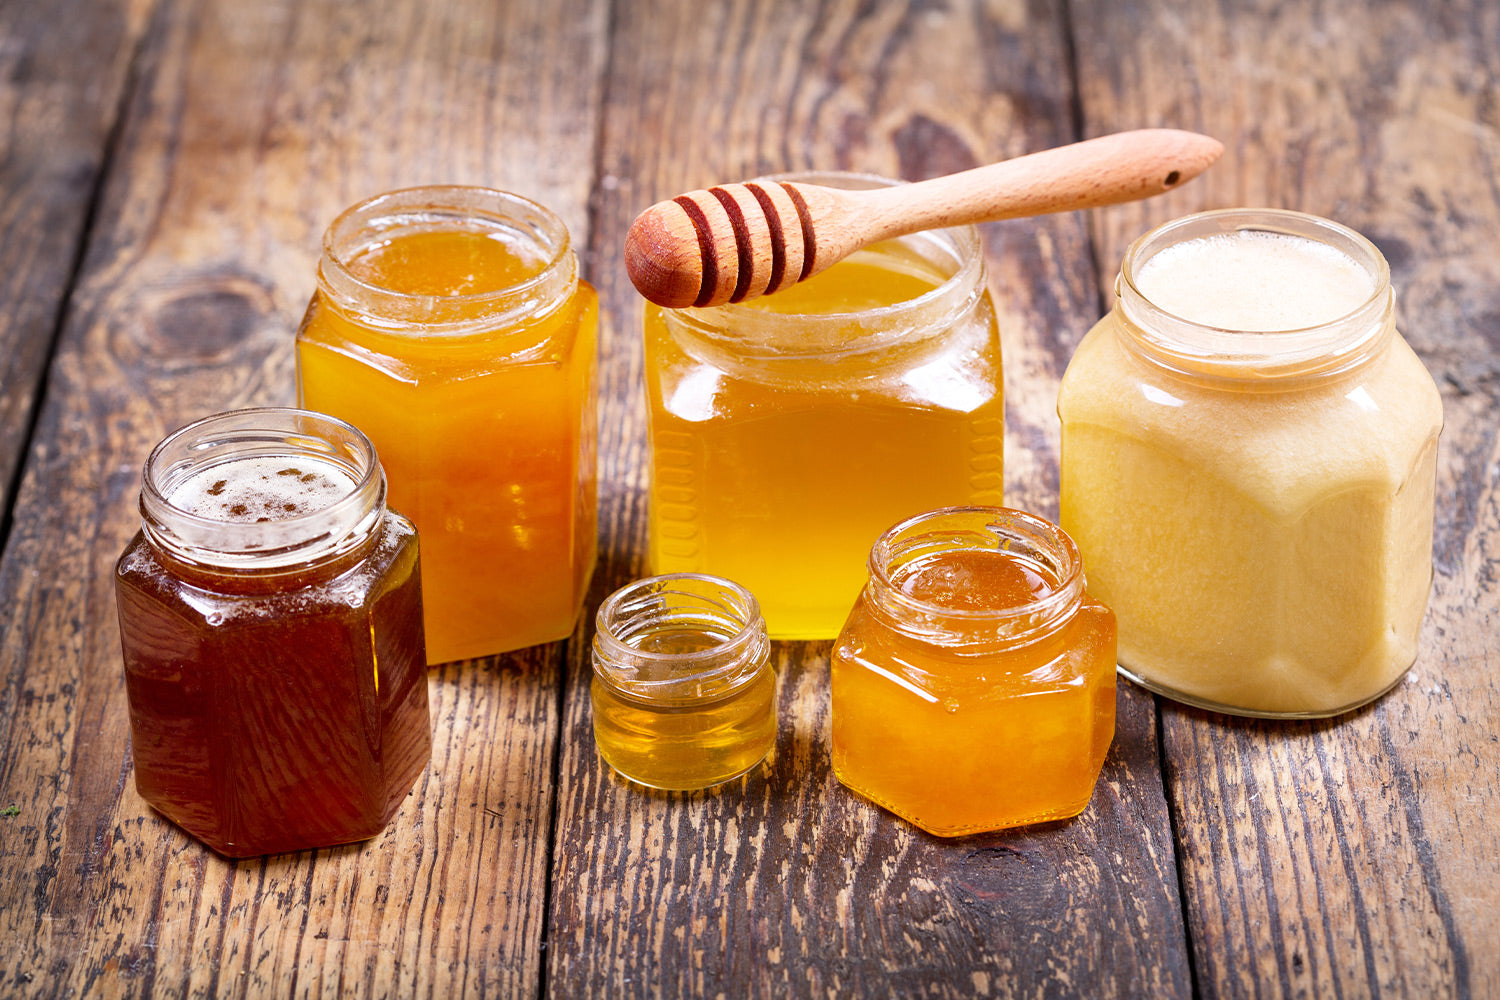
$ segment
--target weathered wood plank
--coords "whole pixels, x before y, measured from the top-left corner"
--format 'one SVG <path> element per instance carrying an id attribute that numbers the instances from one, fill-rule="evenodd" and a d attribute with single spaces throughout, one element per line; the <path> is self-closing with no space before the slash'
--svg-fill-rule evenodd
<path id="1" fill-rule="evenodd" d="M 21 463 L 45 369 L 84 236 L 89 212 L 135 51 L 153 0 L 61 0 L 50 4 L 7 4 L 0 7 L 0 228 L 6 236 L 0 243 L 0 511 L 9 510 L 12 482 Z"/>
<path id="2" fill-rule="evenodd" d="M 782 730 L 767 770 L 712 794 L 653 794 L 612 777 L 593 749 L 584 647 L 570 659 L 559 782 L 559 812 L 547 978 L 548 995 L 1141 995 L 1186 993 L 1189 975 L 1150 697 L 1123 696 L 1119 736 L 1091 808 L 1076 822 L 948 842 L 924 834 L 844 792 L 830 774 L 826 731 L 828 643 L 777 645 Z M 750 2 L 707 6 L 684 1 L 616 24 L 615 58 L 606 93 L 602 189 L 592 255 L 617 324 L 604 349 L 611 388 L 601 451 L 606 541 L 596 595 L 644 573 L 645 436 L 638 301 L 616 263 L 626 227 L 637 210 L 682 190 L 784 169 L 858 169 L 918 179 L 1074 139 L 1061 25 L 1047 5 L 960 3 L 937 7 L 829 2 L 784 6 L 772 17 Z M 1069 216 L 994 226 L 986 235 L 1008 353 L 1008 495 L 1013 502 L 1056 514 L 1055 390 L 1068 351 L 1098 310 L 1084 220 Z"/>
<path id="3" fill-rule="evenodd" d="M 388 831 L 365 846 L 232 863 L 207 853 L 150 811 L 133 791 L 110 567 L 134 528 L 140 461 L 164 431 L 218 408 L 293 401 L 292 332 L 311 291 L 321 228 L 349 202 L 387 188 L 437 180 L 502 185 L 550 203 L 585 238 L 604 47 L 604 5 L 590 1 L 499 6 L 486 0 L 268 3 L 165 2 L 155 20 L 62 340 L 16 507 L 15 527 L 0 575 L 0 600 L 9 611 L 0 636 L 0 675 L 17 695 L 0 731 L 0 800 L 21 810 L 0 825 L 0 983 L 25 993 L 449 996 L 467 992 L 532 993 L 540 975 L 561 646 L 432 672 L 434 762 Z"/>
<path id="4" fill-rule="evenodd" d="M 1401 327 L 1443 389 L 1447 424 L 1441 441 L 1435 583 L 1418 661 L 1405 682 L 1377 706 L 1342 719 L 1318 724 L 1245 723 L 1173 707 L 1163 711 L 1170 793 L 1176 810 L 1198 987 L 1208 996 L 1485 996 L 1500 991 L 1500 830 L 1489 818 L 1500 804 L 1500 683 L 1495 672 L 1497 480 L 1496 404 L 1500 399 L 1500 263 L 1495 252 L 1500 223 L 1500 10 L 1482 0 L 1433 6 L 1398 1 L 1376 5 L 1105 3 L 1074 4 L 1085 128 L 1096 133 L 1163 117 L 1227 138 L 1226 159 L 1203 181 L 1215 207 L 1242 204 L 1288 207 L 1333 217 L 1367 233 L 1391 260 Z M 1110 280 L 1127 243 L 1157 219 L 1145 211 L 1120 213 L 1100 228 L 1100 278 Z"/>

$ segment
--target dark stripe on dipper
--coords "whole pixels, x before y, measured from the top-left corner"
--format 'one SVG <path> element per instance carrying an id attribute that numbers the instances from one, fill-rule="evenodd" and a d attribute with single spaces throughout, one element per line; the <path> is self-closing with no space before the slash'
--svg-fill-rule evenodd
<path id="1" fill-rule="evenodd" d="M 766 292 L 774 292 L 778 289 L 784 275 L 786 258 L 783 231 L 780 216 L 770 195 L 757 184 L 750 182 L 743 185 L 755 197 L 761 208 L 768 225 L 772 256 L 771 261 L 770 277 L 766 287 Z"/>
<path id="2" fill-rule="evenodd" d="M 698 240 L 703 273 L 698 297 L 693 306 L 703 306 L 711 299 L 716 286 L 718 269 L 715 249 L 711 239 L 708 220 L 700 207 L 687 194 L 672 199 L 685 211 L 695 228 Z"/>
<path id="3" fill-rule="evenodd" d="M 783 182 L 781 185 L 792 201 L 797 211 L 801 225 L 804 253 L 802 271 L 797 281 L 803 280 L 812 272 L 815 261 L 815 245 L 812 228 L 812 221 L 806 203 L 798 191 L 789 184 Z"/>
<path id="4" fill-rule="evenodd" d="M 735 235 L 738 268 L 735 287 L 729 301 L 735 303 L 743 299 L 748 289 L 753 265 L 749 234 L 743 212 L 734 197 L 722 187 L 714 187 L 709 190 L 723 206 L 727 214 Z"/>

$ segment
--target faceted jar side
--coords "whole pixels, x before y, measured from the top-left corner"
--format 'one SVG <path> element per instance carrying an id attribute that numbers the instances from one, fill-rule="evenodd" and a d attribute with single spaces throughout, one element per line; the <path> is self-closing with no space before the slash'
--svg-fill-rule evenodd
<path id="1" fill-rule="evenodd" d="M 278 593 L 245 593 L 231 581 L 181 578 L 137 535 L 118 562 L 116 576 L 137 790 L 155 809 L 223 855 L 241 857 L 354 842 L 379 834 L 411 788 L 431 755 L 425 656 L 419 642 L 421 606 L 415 532 L 404 518 L 390 515 L 367 561 L 318 583 Z"/>
<path id="2" fill-rule="evenodd" d="M 1089 566 L 1091 585 L 1120 617 L 1120 664 L 1124 675 L 1167 697 L 1219 711 L 1276 718 L 1336 715 L 1374 699 L 1397 683 L 1414 660 L 1430 582 L 1440 398 L 1424 366 L 1394 328 L 1384 262 L 1368 242 L 1334 224 L 1295 213 L 1245 211 L 1192 216 L 1141 238 L 1127 256 L 1119 303 L 1082 341 L 1062 380 L 1057 408 L 1062 422 L 1061 525 L 1075 538 Z M 1267 233 L 1342 254 L 1374 290 L 1359 307 L 1326 323 L 1292 330 L 1220 330 L 1164 313 L 1127 280 L 1141 259 L 1204 236 L 1220 241 Z"/>
<path id="3" fill-rule="evenodd" d="M 1004 411 L 1000 339 L 977 230 L 965 228 L 923 232 L 867 247 L 807 280 L 768 297 L 716 308 L 666 310 L 648 304 L 642 312 L 651 461 L 649 544 L 653 572 L 706 572 L 738 581 L 757 594 L 773 639 L 830 639 L 836 635 L 863 583 L 863 566 L 871 541 L 892 522 L 913 512 L 959 503 L 998 504 L 1003 496 Z M 853 174 L 806 178 L 846 188 L 890 183 Z"/>
<path id="4" fill-rule="evenodd" d="M 831 665 L 832 765 L 840 783 L 932 834 L 956 836 L 1075 816 L 1087 806 L 1113 736 L 1115 711 L 1115 619 L 1110 610 L 1089 595 L 1076 568 L 1052 575 L 1031 601 L 989 586 L 995 575 L 975 562 L 942 565 L 929 557 L 947 547 L 967 555 L 977 550 L 997 560 L 1009 560 L 1005 540 L 1041 524 L 1053 538 L 1065 538 L 1056 528 L 1022 513 L 969 508 L 969 524 L 957 527 L 950 511 L 917 517 L 907 525 L 947 513 L 951 521 L 916 539 L 926 550 L 928 582 L 919 583 L 921 600 L 908 600 L 912 588 L 881 583 L 880 543 L 872 557 L 872 578 L 835 644 Z M 1040 580 L 1061 563 L 1043 556 L 1024 559 Z"/>
<path id="5" fill-rule="evenodd" d="M 563 221 L 544 207 L 505 192 L 454 185 L 391 192 L 350 208 L 329 227 L 317 287 L 296 337 L 300 403 L 356 423 L 376 443 L 386 467 L 392 507 L 409 516 L 421 531 L 428 651 L 432 663 L 489 655 L 567 637 L 578 619 L 596 558 L 597 431 L 596 364 L 599 309 L 597 292 L 578 276 L 578 263 Z"/>
<path id="6" fill-rule="evenodd" d="M 413 524 L 386 508 L 384 478 L 370 439 L 345 421 L 302 410 L 267 408 L 220 413 L 188 425 L 165 438 L 146 460 L 140 497 L 141 529 L 116 563 L 115 580 L 137 789 L 157 810 L 215 850 L 237 857 L 336 845 L 368 838 L 381 831 L 431 756 L 418 543 Z"/>

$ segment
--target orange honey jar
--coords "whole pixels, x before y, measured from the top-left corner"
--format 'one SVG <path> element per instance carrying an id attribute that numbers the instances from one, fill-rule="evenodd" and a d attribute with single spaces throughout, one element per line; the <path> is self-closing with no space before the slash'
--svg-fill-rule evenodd
<path id="1" fill-rule="evenodd" d="M 871 549 L 868 581 L 835 645 L 831 669 L 832 762 L 837 779 L 847 787 L 932 834 L 956 836 L 1072 817 L 1089 802 L 1114 732 L 1116 627 L 1113 613 L 1088 594 L 1077 547 L 1056 525 L 1019 510 L 989 507 L 956 507 L 927 512 L 895 525 Z"/>
<path id="2" fill-rule="evenodd" d="M 578 617 L 596 553 L 596 404 L 594 379 L 598 310 L 595 290 L 581 279 L 566 227 L 550 210 L 516 195 L 483 188 L 451 186 L 407 189 L 381 195 L 349 208 L 325 234 L 317 288 L 298 334 L 298 381 L 301 404 L 345 418 L 370 434 L 386 466 L 392 505 L 409 515 L 421 533 L 428 655 L 433 663 L 496 653 L 565 637 Z"/>

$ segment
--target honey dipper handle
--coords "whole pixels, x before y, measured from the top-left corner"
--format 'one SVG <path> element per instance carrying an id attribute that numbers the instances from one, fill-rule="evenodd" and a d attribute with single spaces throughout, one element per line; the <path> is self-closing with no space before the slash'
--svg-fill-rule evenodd
<path id="1" fill-rule="evenodd" d="M 931 228 L 1060 212 L 1132 201 L 1163 193 L 1199 175 L 1219 157 L 1224 147 L 1215 139 L 1196 133 L 1172 129 L 1143 129 L 1112 134 L 913 184 L 859 192 L 866 239 L 880 239 Z"/>

